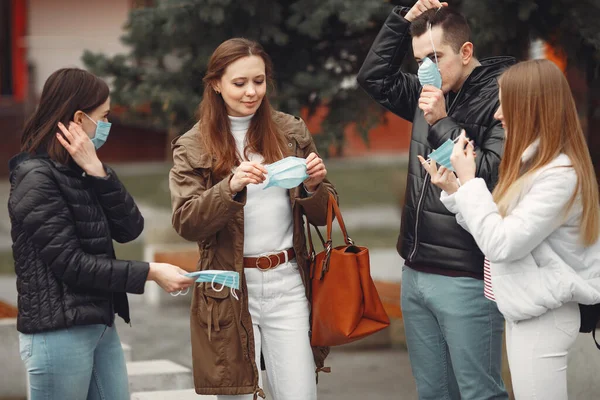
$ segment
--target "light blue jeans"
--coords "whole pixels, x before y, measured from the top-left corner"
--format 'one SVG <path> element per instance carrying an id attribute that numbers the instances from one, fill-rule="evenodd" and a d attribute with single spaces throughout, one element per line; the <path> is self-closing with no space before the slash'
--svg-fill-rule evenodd
<path id="1" fill-rule="evenodd" d="M 128 378 L 123 350 L 115 326 L 97 325 L 88 325 L 47 332 L 31 334 L 19 334 L 21 357 L 25 364 L 30 379 L 30 400 L 129 400 Z"/>
<path id="2" fill-rule="evenodd" d="M 401 295 L 402 309 L 410 361 L 420 400 L 508 400 L 501 374 L 502 344 L 504 320 L 495 303 L 484 297 L 483 280 L 463 277 L 450 277 L 419 272 L 405 266 L 403 270 Z"/>

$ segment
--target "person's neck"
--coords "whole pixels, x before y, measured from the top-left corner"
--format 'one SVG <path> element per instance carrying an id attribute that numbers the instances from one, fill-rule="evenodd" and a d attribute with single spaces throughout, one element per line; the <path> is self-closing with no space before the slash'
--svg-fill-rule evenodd
<path id="1" fill-rule="evenodd" d="M 232 132 L 246 132 L 250 125 L 252 117 L 253 119 L 254 114 L 250 115 L 241 117 L 229 116 L 228 117 L 230 121 L 231 129 Z"/>
<path id="2" fill-rule="evenodd" d="M 477 59 L 473 58 L 472 58 L 470 62 L 464 70 L 463 74 L 458 84 L 453 92 L 458 93 L 468 78 L 475 69 L 481 65 L 481 64 Z"/>

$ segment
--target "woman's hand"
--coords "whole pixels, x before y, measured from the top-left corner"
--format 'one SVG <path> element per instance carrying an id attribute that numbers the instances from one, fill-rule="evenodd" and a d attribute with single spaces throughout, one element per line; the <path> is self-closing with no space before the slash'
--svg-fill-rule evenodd
<path id="1" fill-rule="evenodd" d="M 230 180 L 230 190 L 235 193 L 242 191 L 248 184 L 259 184 L 265 181 L 267 172 L 264 166 L 256 162 L 244 161 L 236 168 L 235 172 Z"/>
<path id="2" fill-rule="evenodd" d="M 450 160 L 452 165 L 461 184 L 465 184 L 470 180 L 474 179 L 476 175 L 475 153 L 473 144 L 466 136 L 466 132 L 463 130 L 454 147 Z"/>
<path id="3" fill-rule="evenodd" d="M 58 126 L 63 135 L 58 132 L 56 134 L 57 138 L 61 144 L 69 153 L 73 159 L 88 175 L 102 177 L 106 177 L 106 172 L 96 153 L 94 145 L 81 126 L 71 121 L 68 129 L 59 121 Z"/>
<path id="4" fill-rule="evenodd" d="M 309 176 L 304 182 L 305 189 L 310 192 L 315 192 L 323 181 L 327 175 L 327 171 L 324 164 L 322 159 L 314 152 L 309 154 L 307 158 L 307 172 Z"/>
<path id="5" fill-rule="evenodd" d="M 422 156 L 418 156 L 419 160 L 425 169 L 431 177 L 431 182 L 435 185 L 440 188 L 447 193 L 452 194 L 456 192 L 460 186 L 456 177 L 454 173 L 443 166 L 442 165 L 438 171 L 436 162 L 434 160 L 426 161 Z"/>
<path id="6" fill-rule="evenodd" d="M 165 263 L 150 263 L 150 267 L 147 280 L 154 281 L 167 292 L 171 293 L 174 292 L 181 291 L 193 285 L 196 279 L 184 276 L 186 271 L 174 265 Z"/>

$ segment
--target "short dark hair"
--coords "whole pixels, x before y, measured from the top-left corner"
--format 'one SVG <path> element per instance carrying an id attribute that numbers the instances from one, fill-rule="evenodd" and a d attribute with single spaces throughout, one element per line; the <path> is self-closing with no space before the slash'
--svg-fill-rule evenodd
<path id="1" fill-rule="evenodd" d="M 432 27 L 440 25 L 444 33 L 444 40 L 458 53 L 463 44 L 471 41 L 471 30 L 465 17 L 457 11 L 448 7 L 443 7 L 440 9 L 429 9 L 413 20 L 410 29 L 410 33 L 412 37 L 418 37 L 426 33 L 430 22 Z"/>
<path id="2" fill-rule="evenodd" d="M 109 98 L 109 87 L 103 80 L 84 70 L 76 68 L 65 68 L 56 71 L 46 81 L 43 89 L 38 107 L 25 126 L 21 138 L 21 151 L 32 153 L 45 152 L 54 160 L 64 164 L 70 160 L 70 156 L 57 139 L 55 133 L 59 131 L 57 125 L 60 121 L 66 126 L 73 120 L 75 112 L 79 110 L 88 113 L 102 105 Z"/>

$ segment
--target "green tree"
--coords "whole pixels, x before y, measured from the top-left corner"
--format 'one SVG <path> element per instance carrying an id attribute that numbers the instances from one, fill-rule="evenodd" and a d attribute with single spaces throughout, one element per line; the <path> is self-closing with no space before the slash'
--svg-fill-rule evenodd
<path id="1" fill-rule="evenodd" d="M 210 53 L 227 38 L 242 36 L 259 41 L 274 60 L 277 87 L 273 102 L 278 109 L 298 115 L 301 108 L 306 107 L 313 112 L 319 105 L 328 105 L 330 111 L 323 127 L 325 134 L 315 136 L 324 151 L 332 146 L 343 152 L 343 129 L 351 121 L 356 121 L 364 136 L 376 120 L 377 108 L 356 85 L 355 76 L 391 5 L 379 0 L 252 0 L 243 1 L 222 0 L 160 0 L 154 2 L 154 6 L 131 10 L 123 41 L 132 52 L 112 57 L 86 52 L 83 57 L 86 67 L 100 76 L 108 77 L 113 86 L 112 97 L 115 104 L 123 107 L 126 119 L 139 124 L 168 129 L 172 135 L 181 133 L 195 122 L 195 110 L 200 102 L 203 89 L 202 80 Z"/>
<path id="2" fill-rule="evenodd" d="M 597 131 L 600 124 L 600 28 L 598 24 L 600 17 L 600 0 L 446 0 L 450 6 L 459 8 L 468 19 L 472 30 L 477 56 L 481 58 L 500 55 L 511 55 L 522 61 L 529 57 L 529 48 L 532 39 L 542 39 L 565 54 L 569 67 L 568 76 L 572 81 L 583 80 L 587 89 L 586 93 L 575 93 L 583 126 L 587 134 L 589 147 L 596 166 L 597 174 L 600 178 L 600 135 Z M 392 3 L 408 6 L 414 4 L 414 0 L 398 0 Z"/>
<path id="3" fill-rule="evenodd" d="M 583 125 L 587 135 L 589 147 L 596 166 L 597 174 L 600 178 L 600 135 L 597 130 L 600 125 L 600 28 L 598 24 L 600 17 L 600 0 L 551 0 L 547 1 L 533 0 L 457 0 L 449 4 L 461 7 L 463 13 L 468 17 L 473 30 L 473 37 L 480 56 L 497 55 L 513 55 L 520 59 L 527 59 L 530 39 L 540 38 L 551 44 L 555 48 L 560 50 L 566 55 L 569 66 L 568 76 L 574 85 L 576 80 L 583 80 L 587 89 L 586 93 L 575 93 Z"/>

